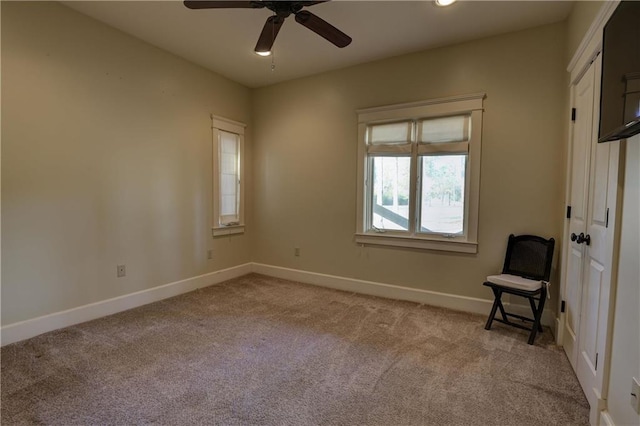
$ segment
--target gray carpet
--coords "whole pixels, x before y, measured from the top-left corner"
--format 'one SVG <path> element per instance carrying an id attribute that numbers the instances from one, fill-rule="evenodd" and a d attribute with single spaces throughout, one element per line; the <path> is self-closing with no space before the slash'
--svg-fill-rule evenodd
<path id="1" fill-rule="evenodd" d="M 105 424 L 338 425 L 507 425 L 588 424 L 588 404 L 563 352 L 554 345 L 548 329 L 538 337 L 535 346 L 526 345 L 526 332 L 496 324 L 491 332 L 483 329 L 485 317 L 432 307 L 353 294 L 252 274 L 201 290 L 108 317 L 53 332 L 1 348 L 1 420 L 3 425 L 23 424 L 90 425 Z"/>

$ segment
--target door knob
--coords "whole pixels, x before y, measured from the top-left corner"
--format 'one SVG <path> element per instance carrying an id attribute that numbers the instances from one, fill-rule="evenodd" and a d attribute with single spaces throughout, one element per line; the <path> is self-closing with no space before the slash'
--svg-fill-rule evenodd
<path id="1" fill-rule="evenodd" d="M 575 242 L 576 241 L 578 237 L 575 233 L 571 233 L 570 237 L 571 241 Z"/>
<path id="2" fill-rule="evenodd" d="M 590 235 L 587 234 L 585 237 L 584 233 L 580 233 L 577 237 L 573 233 L 571 236 L 572 241 L 574 241 L 578 244 L 586 243 L 587 246 L 591 245 L 590 244 Z M 573 238 L 576 237 L 575 239 Z"/>

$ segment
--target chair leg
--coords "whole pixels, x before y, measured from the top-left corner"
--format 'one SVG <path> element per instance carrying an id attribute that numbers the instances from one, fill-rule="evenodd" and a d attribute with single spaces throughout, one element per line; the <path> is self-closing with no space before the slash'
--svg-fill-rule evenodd
<path id="1" fill-rule="evenodd" d="M 501 298 L 498 301 L 498 307 L 500 311 L 503 321 L 508 321 L 507 316 L 507 314 L 501 301 Z M 501 290 L 500 295 L 501 296 L 502 292 Z"/>
<path id="2" fill-rule="evenodd" d="M 533 345 L 538 329 L 541 329 L 541 325 L 540 323 L 541 319 L 547 294 L 546 290 L 546 286 L 543 285 L 541 291 L 540 296 L 540 300 L 537 308 L 534 313 L 534 323 L 532 327 L 528 342 L 529 345 Z"/>
<path id="3" fill-rule="evenodd" d="M 493 291 L 495 296 L 493 305 L 485 327 L 486 330 L 490 330 L 493 321 L 497 310 L 499 305 L 500 306 L 502 311 L 502 308 L 500 300 L 502 292 L 494 288 L 492 288 Z"/>
<path id="4" fill-rule="evenodd" d="M 533 297 L 528 297 L 529 302 L 531 307 L 532 313 L 534 315 L 534 319 L 535 317 L 537 308 L 536 308 Z M 538 330 L 539 332 L 543 332 L 543 329 L 541 325 L 539 323 L 538 326 Z"/>

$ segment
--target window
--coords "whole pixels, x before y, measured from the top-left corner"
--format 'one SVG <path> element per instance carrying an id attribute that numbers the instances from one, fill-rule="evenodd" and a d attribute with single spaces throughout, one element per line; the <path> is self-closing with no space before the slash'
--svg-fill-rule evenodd
<path id="1" fill-rule="evenodd" d="M 483 93 L 358 111 L 359 125 L 358 186 L 358 212 L 356 238 L 357 243 L 453 251 L 472 253 L 477 252 L 477 230 L 482 114 Z"/>
<path id="2" fill-rule="evenodd" d="M 214 222 L 212 227 L 214 236 L 234 234 L 244 232 L 243 197 L 242 177 L 243 167 L 244 124 L 231 121 L 223 118 L 212 116 L 213 144 L 213 202 Z"/>

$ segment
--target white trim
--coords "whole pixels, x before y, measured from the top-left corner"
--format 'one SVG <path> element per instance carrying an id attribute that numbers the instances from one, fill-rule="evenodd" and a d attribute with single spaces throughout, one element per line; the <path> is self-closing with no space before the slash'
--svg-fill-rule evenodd
<path id="1" fill-rule="evenodd" d="M 612 0 L 604 2 L 573 56 L 567 68 L 570 75 L 570 85 L 569 89 L 570 109 L 575 106 L 575 86 L 602 49 L 602 39 L 604 27 L 606 23 L 619 3 L 619 0 Z M 566 117 L 569 122 L 569 127 L 567 145 L 565 191 L 565 206 L 569 206 L 571 202 L 572 156 L 574 131 L 569 112 Z M 562 237 L 562 250 L 560 256 L 560 281 L 559 304 L 565 298 L 568 269 L 566 255 L 568 248 L 568 238 Z M 560 314 L 556 344 L 563 347 L 565 315 Z M 570 220 L 565 218 L 563 222 L 563 236 L 568 236 Z"/>
<path id="2" fill-rule="evenodd" d="M 600 412 L 600 417 L 601 421 L 600 424 L 607 426 L 615 426 L 615 424 L 611 416 L 607 410 L 604 410 Z"/>
<path id="3" fill-rule="evenodd" d="M 0 329 L 1 345 L 6 345 L 34 337 L 44 333 L 103 317 L 213 285 L 254 272 L 269 276 L 350 292 L 370 295 L 397 300 L 403 300 L 484 315 L 488 315 L 492 305 L 491 300 L 425 290 L 312 272 L 256 263 L 247 263 L 240 265 L 110 299 L 93 303 L 4 326 Z M 529 316 L 530 311 L 528 306 L 503 302 L 504 306 L 514 313 Z M 554 335 L 556 318 L 550 310 L 544 309 L 542 320 L 543 325 L 551 327 Z"/>
<path id="4" fill-rule="evenodd" d="M 590 404 L 590 424 L 598 424 L 602 408 L 599 404 L 606 400 L 608 392 L 610 359 L 615 292 L 615 268 L 613 268 L 609 277 L 609 289 L 601 306 L 605 306 L 607 316 L 602 316 L 598 326 L 598 333 L 597 352 L 601 357 L 603 367 L 598 371 L 595 379 L 589 385 L 581 382 L 582 388 L 586 386 L 589 390 L 585 392 Z M 570 100 L 573 107 L 575 94 L 574 87 L 597 58 L 602 50 L 604 27 L 620 2 L 619 0 L 612 0 L 604 2 L 569 64 L 567 69 L 570 73 Z M 615 246 L 616 210 L 620 201 L 616 201 L 616 187 L 608 187 L 607 192 L 608 207 L 610 196 L 614 209 L 610 212 L 613 218 L 613 223 L 607 233 L 606 249 L 614 257 L 611 263 L 612 268 L 615 263 Z M 565 191 L 571 189 L 573 126 L 570 124 Z M 594 96 L 595 102 L 593 114 L 598 118 L 600 91 L 599 86 L 601 75 L 601 57 L 600 62 L 596 62 L 596 84 Z M 562 299 L 567 291 L 566 286 L 568 270 L 567 257 L 563 256 L 561 260 L 561 285 L 560 294 Z M 559 329 L 563 331 L 566 321 L 566 315 L 560 315 Z M 564 232 L 565 238 L 568 234 L 568 221 L 565 221 Z M 597 119 L 593 123 L 594 130 L 593 134 L 597 136 Z M 610 161 L 618 161 L 618 153 L 611 156 Z M 563 253 L 566 253 L 567 243 L 563 237 Z M 566 201 L 571 200 L 568 192 L 564 194 Z M 580 371 L 575 372 L 580 377 L 584 377 Z M 613 186 L 617 184 L 617 179 L 614 178 Z M 594 172 L 589 168 L 590 176 Z M 593 157 L 593 151 L 589 155 Z M 591 145 L 589 149 L 594 149 Z"/>
<path id="5" fill-rule="evenodd" d="M 424 238 L 420 238 L 398 235 L 387 235 L 382 233 L 378 234 L 355 233 L 355 242 L 359 244 L 399 247 L 455 252 L 466 253 L 477 253 L 477 242 L 449 240 L 441 239 L 435 239 L 438 237 Z"/>
<path id="6" fill-rule="evenodd" d="M 581 65 L 578 69 L 580 70 L 592 60 L 601 49 L 602 43 L 602 33 L 606 23 L 613 13 L 613 12 L 620 2 L 620 0 L 609 0 L 604 2 L 575 52 L 567 68 L 567 72 L 572 73 L 572 80 L 571 84 L 574 84 L 574 77 L 573 73 L 577 65 Z M 575 76 L 578 80 L 580 76 Z"/>
<path id="7" fill-rule="evenodd" d="M 214 237 L 232 235 L 237 234 L 241 234 L 245 232 L 245 225 L 234 225 L 232 226 L 220 227 L 216 227 L 212 228 L 212 236 Z"/>
<path id="8" fill-rule="evenodd" d="M 246 124 L 236 121 L 222 117 L 211 114 L 210 113 L 210 117 L 212 121 L 212 127 L 220 129 L 229 132 L 239 134 L 244 134 L 244 130 L 247 126 Z"/>
<path id="9" fill-rule="evenodd" d="M 252 271 L 256 273 L 289 280 L 356 293 L 369 295 L 398 300 L 402 300 L 484 315 L 488 315 L 491 309 L 493 300 L 483 299 L 406 287 L 390 284 L 324 274 L 275 266 L 257 263 L 253 263 Z M 514 313 L 531 315 L 530 306 L 511 304 L 507 302 L 504 306 Z M 542 320 L 543 325 L 554 328 L 555 317 L 550 310 L 544 309 Z"/>
<path id="10" fill-rule="evenodd" d="M 201 288 L 217 284 L 249 273 L 253 270 L 251 262 L 237 266 L 166 284 L 156 287 L 62 311 L 32 319 L 3 326 L 0 330 L 1 342 L 2 346 L 30 338 L 47 332 L 110 315 L 192 291 Z"/>
<path id="11" fill-rule="evenodd" d="M 557 346 L 562 347 L 563 345 L 564 333 L 564 329 L 563 325 L 565 320 L 564 317 L 564 313 L 562 313 L 558 309 L 559 315 L 558 313 L 559 316 L 555 318 L 555 325 L 554 323 L 555 330 L 554 335 L 555 337 L 555 341 Z"/>
<path id="12" fill-rule="evenodd" d="M 486 93 L 474 93 L 476 94 L 460 95 L 414 102 L 366 108 L 355 110 L 359 117 L 359 122 L 363 122 L 367 123 L 381 119 L 389 118 L 387 113 L 393 114 L 397 110 L 402 109 L 405 116 L 412 115 L 408 111 L 416 110 L 420 111 L 424 106 L 425 114 L 431 116 L 430 110 L 429 106 L 449 103 L 454 102 L 462 102 L 469 101 L 468 104 L 457 104 L 465 106 L 453 110 L 467 109 L 469 111 L 477 109 L 482 109 L 482 100 L 486 97 Z M 437 109 L 439 114 L 443 113 L 442 109 Z M 423 113 L 418 113 L 418 116 L 423 115 Z M 437 107 L 442 108 L 442 106 Z"/>

